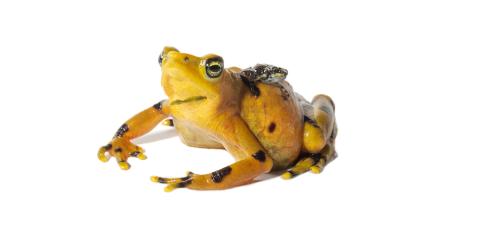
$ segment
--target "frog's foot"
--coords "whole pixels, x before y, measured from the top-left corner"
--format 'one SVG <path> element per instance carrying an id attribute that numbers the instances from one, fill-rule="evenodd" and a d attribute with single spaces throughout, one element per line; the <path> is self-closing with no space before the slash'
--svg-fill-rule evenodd
<path id="1" fill-rule="evenodd" d="M 331 138 L 328 142 L 326 146 L 324 147 L 320 153 L 312 154 L 306 157 L 301 158 L 301 160 L 297 162 L 294 166 L 282 174 L 281 177 L 286 180 L 293 178 L 299 175 L 309 171 L 316 174 L 321 173 L 326 165 L 337 157 L 337 152 L 336 154 L 335 147 L 334 138 Z"/>
<path id="2" fill-rule="evenodd" d="M 198 190 L 214 190 L 225 189 L 245 184 L 250 182 L 257 176 L 270 170 L 272 166 L 272 161 L 270 158 L 266 158 L 263 152 L 259 151 L 254 155 L 252 159 L 241 160 L 221 169 L 208 174 L 196 174 L 189 172 L 186 177 L 178 178 L 166 178 L 155 176 L 151 176 L 151 181 L 161 183 L 168 184 L 164 189 L 167 193 L 177 188 L 186 188 Z"/>
<path id="3" fill-rule="evenodd" d="M 314 173 L 320 173 L 323 169 L 326 163 L 326 158 L 319 153 L 315 154 L 311 154 L 310 156 L 306 157 L 303 158 L 299 161 L 291 168 L 282 174 L 281 177 L 286 180 L 289 179 L 293 178 L 297 176 L 306 172 L 311 171 Z"/>
<path id="4" fill-rule="evenodd" d="M 111 142 L 106 145 L 101 147 L 98 151 L 97 157 L 98 157 L 100 161 L 105 162 L 109 160 L 111 156 L 115 157 L 119 166 L 123 170 L 127 170 L 130 168 L 130 164 L 126 161 L 130 157 L 135 157 L 141 160 L 145 160 L 147 158 L 144 153 L 144 149 L 132 143 L 128 140 L 121 138 L 114 138 Z"/>

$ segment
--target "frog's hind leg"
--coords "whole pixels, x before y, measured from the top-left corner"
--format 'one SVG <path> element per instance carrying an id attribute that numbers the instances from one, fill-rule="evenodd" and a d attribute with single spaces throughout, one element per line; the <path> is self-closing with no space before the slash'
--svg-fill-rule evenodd
<path id="1" fill-rule="evenodd" d="M 282 174 L 282 178 L 289 179 L 311 170 L 312 172 L 317 173 L 321 172 L 326 164 L 331 161 L 336 157 L 335 146 L 335 139 L 337 130 L 336 125 L 334 111 L 335 111 L 333 101 L 327 95 L 318 95 L 314 97 L 312 103 L 308 103 L 304 98 L 297 94 L 297 97 L 303 108 L 304 114 L 304 134 L 302 151 L 304 152 L 297 163 L 291 168 Z"/>

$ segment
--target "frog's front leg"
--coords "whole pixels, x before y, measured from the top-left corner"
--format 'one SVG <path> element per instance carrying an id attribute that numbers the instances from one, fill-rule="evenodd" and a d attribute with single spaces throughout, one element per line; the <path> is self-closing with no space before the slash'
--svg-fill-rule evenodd
<path id="1" fill-rule="evenodd" d="M 224 189 L 245 184 L 251 181 L 256 177 L 263 173 L 269 172 L 272 168 L 273 162 L 264 149 L 241 118 L 238 116 L 226 121 L 217 127 L 220 132 L 222 140 L 226 149 L 235 152 L 233 155 L 238 158 L 236 162 L 219 170 L 206 174 L 197 174 L 189 173 L 186 177 L 180 178 L 166 178 L 154 176 L 150 179 L 154 182 L 166 183 L 165 191 L 171 191 L 174 189 L 184 187 L 199 190 L 209 190 Z"/>
<path id="2" fill-rule="evenodd" d="M 163 100 L 139 113 L 131 118 L 120 127 L 115 134 L 111 142 L 104 146 L 100 147 L 97 155 L 100 161 L 107 162 L 110 157 L 113 156 L 117 159 L 118 164 L 122 170 L 127 170 L 131 167 L 127 161 L 128 157 L 136 157 L 142 160 L 147 159 L 142 148 L 131 143 L 131 140 L 147 133 L 153 129 L 156 125 L 167 117 L 169 113 L 169 108 L 167 100 Z"/>

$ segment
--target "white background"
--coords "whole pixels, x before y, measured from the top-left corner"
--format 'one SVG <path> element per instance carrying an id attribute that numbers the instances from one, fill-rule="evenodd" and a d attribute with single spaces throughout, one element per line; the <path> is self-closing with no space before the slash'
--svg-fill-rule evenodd
<path id="1" fill-rule="evenodd" d="M 297 1 L 292 2 L 228 1 L 110 1 L 4 1 L 0 3 L 1 156 L 0 175 L 0 239 L 256 239 L 261 237 L 273 239 L 480 239 L 480 206 L 479 98 L 480 62 L 480 9 L 477 1 Z M 105 145 L 118 127 L 131 116 L 165 97 L 160 85 L 160 73 L 157 58 L 164 45 L 173 45 L 183 51 L 198 55 L 216 53 L 224 57 L 227 66 L 248 67 L 260 62 L 274 64 L 289 69 L 288 79 L 295 89 L 309 99 L 319 93 L 329 94 L 336 102 L 339 131 L 337 143 L 339 157 L 319 175 L 308 173 L 290 181 L 275 178 L 231 190 L 199 192 L 182 189 L 165 194 L 161 185 L 149 182 L 149 175 L 184 176 L 186 170 L 204 174 L 233 162 L 228 153 L 218 150 L 193 149 L 185 146 L 165 127 L 159 127 L 142 141 L 149 159 L 145 161 L 131 160 L 132 170 L 121 172 L 113 160 L 106 164 L 95 159 L 98 146 Z"/>

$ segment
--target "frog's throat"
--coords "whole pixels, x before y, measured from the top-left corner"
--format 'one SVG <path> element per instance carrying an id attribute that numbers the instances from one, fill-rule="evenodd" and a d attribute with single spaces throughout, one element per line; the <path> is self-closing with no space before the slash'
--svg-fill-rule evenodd
<path id="1" fill-rule="evenodd" d="M 172 101 L 170 104 L 171 105 L 176 105 L 186 103 L 198 101 L 201 101 L 207 99 L 207 97 L 205 96 L 194 96 L 187 98 L 183 100 L 181 99 Z"/>

